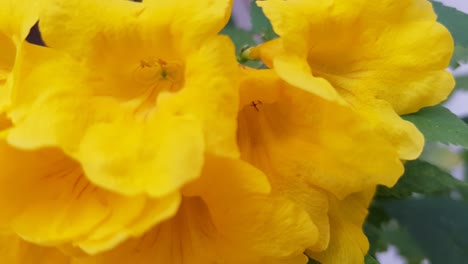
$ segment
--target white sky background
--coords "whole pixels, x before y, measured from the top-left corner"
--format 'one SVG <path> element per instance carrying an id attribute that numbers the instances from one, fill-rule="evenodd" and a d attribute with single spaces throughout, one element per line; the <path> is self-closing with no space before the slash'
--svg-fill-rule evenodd
<path id="1" fill-rule="evenodd" d="M 251 26 L 249 14 L 249 8 L 250 0 L 235 0 L 234 3 L 233 15 L 236 25 L 241 28 L 249 30 Z M 459 91 L 445 104 L 451 111 L 460 116 L 468 116 L 468 91 Z M 405 260 L 399 256 L 398 251 L 395 247 L 391 246 L 387 252 L 379 253 L 377 256 L 381 264 L 406 264 Z M 436 0 L 437 2 L 441 2 L 446 5 L 457 8 L 459 10 L 468 14 L 468 0 Z M 462 66 L 455 71 L 454 75 L 468 75 L 468 64 Z M 428 263 L 426 259 L 422 264 Z M 468 28 L 467 33 L 468 35 Z"/>

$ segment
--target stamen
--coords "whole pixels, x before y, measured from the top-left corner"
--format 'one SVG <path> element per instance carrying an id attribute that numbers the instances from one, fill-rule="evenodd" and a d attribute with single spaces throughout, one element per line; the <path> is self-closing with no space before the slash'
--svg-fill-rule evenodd
<path id="1" fill-rule="evenodd" d="M 144 91 L 138 99 L 138 106 L 134 109 L 134 114 L 140 116 L 145 120 L 154 112 L 158 94 L 164 91 L 175 92 L 183 86 L 183 68 L 182 64 L 176 61 L 168 61 L 161 59 L 148 58 L 150 59 L 142 59 L 139 63 L 134 73 L 134 78 L 141 84 L 145 85 L 148 90 L 145 89 Z"/>

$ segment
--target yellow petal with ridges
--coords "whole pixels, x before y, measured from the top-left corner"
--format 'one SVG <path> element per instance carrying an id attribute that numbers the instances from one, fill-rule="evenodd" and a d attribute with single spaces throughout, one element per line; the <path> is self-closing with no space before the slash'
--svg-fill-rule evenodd
<path id="1" fill-rule="evenodd" d="M 394 0 L 376 1 L 364 0 L 334 0 L 314 2 L 304 0 L 292 1 L 267 0 L 259 2 L 280 37 L 280 41 L 274 40 L 282 45 L 282 52 L 277 53 L 261 50 L 269 49 L 268 45 L 257 48 L 264 61 L 273 61 L 273 66 L 283 79 L 294 85 L 309 87 L 313 84 L 309 80 L 316 78 L 326 81 L 359 112 L 368 117 L 375 118 L 368 121 L 378 126 L 379 133 L 395 144 L 401 159 L 414 159 L 421 153 L 423 144 L 420 135 L 396 116 L 415 112 L 424 107 L 434 105 L 444 100 L 454 87 L 453 77 L 445 69 L 448 65 L 453 49 L 453 41 L 447 29 L 436 21 L 436 16 L 429 1 L 423 0 L 400 1 Z M 386 101 L 389 107 L 385 109 L 386 114 L 382 114 L 380 101 Z M 327 94 L 315 93 L 330 100 Z M 389 111 L 396 112 L 391 119 Z M 379 115 L 383 118 L 377 123 Z M 398 128 L 403 124 L 402 130 Z"/>
<path id="2" fill-rule="evenodd" d="M 24 241 L 16 235 L 5 235 L 1 234 L 0 237 L 0 253 L 1 259 L 3 263 L 14 264 L 70 264 L 71 259 L 63 254 L 57 249 L 53 248 L 38 246 Z"/>
<path id="3" fill-rule="evenodd" d="M 369 243 L 362 229 L 366 217 L 368 213 L 367 209 L 373 197 L 375 189 L 371 188 L 362 192 L 353 194 L 342 200 L 337 199 L 334 197 L 330 197 L 330 243 L 328 248 L 322 252 L 318 252 L 308 251 L 307 254 L 324 264 L 359 263 L 363 263 L 369 247 Z"/>
<path id="4" fill-rule="evenodd" d="M 204 150 L 202 133 L 198 121 L 189 116 L 164 115 L 160 111 L 151 122 L 145 124 L 127 122 L 102 124 L 91 127 L 84 138 L 77 158 L 82 162 L 85 171 L 91 181 L 99 186 L 127 195 L 147 194 L 153 197 L 162 197 L 176 191 L 188 182 L 198 177 L 203 163 L 203 154 Z"/>

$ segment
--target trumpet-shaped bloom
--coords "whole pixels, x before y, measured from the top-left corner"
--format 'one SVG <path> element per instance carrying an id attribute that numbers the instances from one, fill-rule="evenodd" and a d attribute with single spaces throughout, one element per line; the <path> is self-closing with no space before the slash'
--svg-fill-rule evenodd
<path id="1" fill-rule="evenodd" d="M 194 263 L 198 264 L 211 263 L 240 263 L 255 264 L 265 263 L 292 264 L 307 263 L 307 258 L 303 253 L 303 248 L 314 240 L 317 230 L 303 210 L 286 199 L 267 196 L 270 188 L 266 177 L 259 171 L 247 164 L 237 160 L 223 158 L 207 157 L 207 167 L 205 167 L 199 180 L 187 186 L 184 190 L 185 195 L 177 214 L 171 219 L 160 224 L 139 237 L 131 239 L 113 249 L 93 256 L 76 258 L 76 263 L 82 264 L 97 263 L 101 264 L 114 263 L 129 263 L 145 264 L 150 262 L 165 263 Z"/>
<path id="2" fill-rule="evenodd" d="M 259 70 L 245 69 L 241 85 L 241 108 L 238 118 L 238 142 L 242 158 L 261 170 L 267 175 L 272 187 L 272 195 L 289 199 L 308 213 L 311 220 L 317 228 L 318 234 L 314 243 L 307 247 L 308 254 L 328 263 L 344 263 L 346 258 L 362 261 L 369 245 L 361 229 L 373 191 L 368 195 L 365 202 L 356 202 L 353 197 L 374 188 L 378 184 L 393 186 L 404 171 L 396 150 L 385 138 L 375 132 L 371 125 L 351 108 L 323 98 L 312 93 L 290 85 L 282 80 L 273 70 Z M 331 255 L 340 257 L 333 261 Z"/>
<path id="3" fill-rule="evenodd" d="M 401 119 L 399 115 L 416 112 L 422 107 L 434 105 L 445 99 L 454 86 L 453 77 L 445 69 L 448 65 L 453 49 L 453 42 L 449 32 L 440 24 L 436 22 L 436 17 L 429 2 L 425 0 L 400 1 L 396 0 L 374 1 L 367 0 L 293 1 L 268 0 L 257 2 L 271 21 L 280 38 L 250 51 L 250 57 L 260 57 L 287 82 L 330 100 L 341 102 L 345 101 L 366 118 L 376 129 L 396 146 L 402 159 L 414 159 L 421 153 L 423 145 L 423 137 L 414 125 Z"/>
<path id="4" fill-rule="evenodd" d="M 139 263 L 144 264 L 154 261 L 165 263 L 211 263 L 219 260 L 225 263 L 307 263 L 303 250 L 317 238 L 317 230 L 305 211 L 287 199 L 269 196 L 270 187 L 265 175 L 248 164 L 241 161 L 225 158 L 208 157 L 200 179 L 184 187 L 182 201 L 179 207 L 180 196 L 176 194 L 160 199 L 149 199 L 142 195 L 133 197 L 120 195 L 101 188 L 89 182 L 78 164 L 56 149 L 44 149 L 32 151 L 18 150 L 1 141 L 0 147 L 2 171 L 0 179 L 0 227 L 10 227 L 13 232 L 29 242 L 44 246 L 55 246 L 68 254 L 77 263 Z M 11 258 L 20 264 L 23 257 L 28 259 L 37 255 L 28 251 L 15 257 L 12 252 Z M 58 252 L 32 246 L 52 261 Z M 22 241 L 20 245 L 33 245 Z"/>
<path id="5" fill-rule="evenodd" d="M 2 169 L 0 176 L 0 223 L 3 229 L 9 229 L 28 241 L 42 245 L 55 246 L 70 243 L 88 252 L 92 253 L 110 248 L 129 237 L 139 235 L 156 224 L 174 215 L 180 203 L 180 195 L 176 192 L 160 199 L 151 199 L 142 195 L 130 197 L 120 195 L 101 188 L 91 183 L 86 177 L 80 165 L 58 149 L 51 148 L 32 151 L 19 150 L 11 147 L 3 139 L 0 143 L 0 162 Z"/>
<path id="6" fill-rule="evenodd" d="M 237 158 L 238 154 L 236 134 L 239 90 L 233 48 L 229 39 L 215 35 L 226 22 L 230 1 L 220 1 L 203 3 L 190 1 L 147 1 L 143 4 L 117 0 L 104 2 L 88 1 L 52 1 L 52 7 L 41 15 L 40 29 L 48 47 L 22 46 L 17 81 L 12 90 L 12 104 L 7 113 L 12 122 L 7 124 L 8 130 L 1 134 L 9 140 L 0 142 L 1 162 L 5 168 L 0 175 L 2 224 L 27 241 L 41 245 L 56 246 L 73 257 L 77 263 L 145 263 L 156 260 L 165 263 L 307 263 L 307 258 L 302 252 L 317 241 L 318 230 L 305 211 L 287 198 L 269 196 L 270 184 L 263 173 Z M 73 35 L 67 35 L 70 29 L 74 30 Z"/>
<path id="7" fill-rule="evenodd" d="M 127 1 L 116 0 L 103 2 L 77 1 L 51 1 L 50 6 L 41 16 L 40 27 L 45 43 L 54 50 L 42 47 L 29 50 L 30 54 L 24 57 L 25 64 L 20 73 L 21 82 L 16 85 L 12 110 L 9 114 L 15 124 L 8 141 L 17 146 L 30 149 L 46 146 L 57 146 L 79 161 L 91 182 L 105 188 L 128 195 L 146 194 L 153 197 L 163 197 L 175 192 L 185 184 L 197 178 L 201 170 L 205 153 L 229 157 L 238 157 L 235 139 L 235 120 L 238 102 L 238 89 L 234 74 L 237 70 L 232 44 L 227 38 L 215 35 L 226 21 L 230 8 L 230 1 L 218 1 L 207 9 L 203 7 L 209 4 L 198 2 L 195 7 L 192 1 L 147 1 L 143 4 Z M 46 52 L 49 59 L 31 60 L 30 57 L 45 56 Z M 190 29 L 186 24 L 194 24 Z"/>

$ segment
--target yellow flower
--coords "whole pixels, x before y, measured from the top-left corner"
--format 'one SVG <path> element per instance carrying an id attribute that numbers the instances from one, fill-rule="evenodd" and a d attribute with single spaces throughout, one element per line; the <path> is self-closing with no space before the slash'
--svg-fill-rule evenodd
<path id="1" fill-rule="evenodd" d="M 5 230 L 9 229 L 29 241 L 43 245 L 56 246 L 71 242 L 86 251 L 92 253 L 110 248 L 129 237 L 139 235 L 154 225 L 170 217 L 175 214 L 180 202 L 180 195 L 176 192 L 159 199 L 149 198 L 142 195 L 130 197 L 120 195 L 101 188 L 91 183 L 86 177 L 80 165 L 58 149 L 50 148 L 32 151 L 18 150 L 8 145 L 4 140 L 0 140 L 0 162 L 2 169 L 0 176 L 0 227 Z"/>
<path id="2" fill-rule="evenodd" d="M 131 239 L 111 250 L 92 256 L 76 257 L 75 263 L 83 264 L 94 263 L 104 264 L 111 263 L 123 264 L 130 262 L 140 264 L 153 263 L 188 263 L 192 264 L 221 263 L 233 264 L 242 263 L 250 264 L 273 263 L 283 264 L 290 263 L 308 263 L 302 250 L 316 235 L 314 227 L 304 212 L 292 203 L 284 199 L 270 197 L 265 194 L 269 191 L 268 183 L 263 173 L 240 161 L 223 158 L 207 157 L 207 164 L 200 179 L 185 188 L 183 201 L 177 213 L 173 218 L 158 225 L 141 236 Z"/>
<path id="3" fill-rule="evenodd" d="M 182 202 L 179 207 L 180 196 L 176 194 L 159 199 L 150 199 L 141 195 L 132 197 L 120 195 L 96 186 L 87 179 L 80 166 L 57 149 L 44 149 L 33 151 L 18 150 L 1 141 L 0 146 L 2 172 L 0 176 L 0 227 L 13 232 L 29 242 L 44 246 L 56 246 L 76 258 L 77 263 L 129 263 L 148 263 L 156 260 L 161 263 L 208 263 L 221 260 L 226 263 L 305 263 L 302 251 L 317 235 L 313 224 L 303 210 L 286 199 L 268 197 L 269 183 L 263 174 L 249 165 L 233 159 L 208 157 L 201 178 L 184 188 Z"/>
<path id="4" fill-rule="evenodd" d="M 440 24 L 436 22 L 436 17 L 428 0 L 410 0 L 406 1 L 392 0 L 379 1 L 357 0 L 309 1 L 305 0 L 291 1 L 268 0 L 257 2 L 268 16 L 280 38 L 250 51 L 250 57 L 260 57 L 286 81 L 291 84 L 327 99 L 343 102 L 343 99 L 370 122 L 379 133 L 383 135 L 397 147 L 401 159 L 416 159 L 422 150 L 424 138 L 414 125 L 401 119 L 399 115 L 416 112 L 422 107 L 434 105 L 445 99 L 454 86 L 453 77 L 445 69 L 448 65 L 453 49 L 453 42 L 449 32 Z"/>
<path id="5" fill-rule="evenodd" d="M 238 142 L 242 158 L 264 172 L 272 185 L 272 196 L 291 200 L 309 215 L 318 232 L 314 243 L 305 248 L 307 254 L 326 263 L 360 263 L 368 249 L 368 242 L 362 231 L 362 226 L 376 184 L 393 186 L 403 172 L 403 167 L 396 150 L 386 139 L 376 133 L 368 122 L 360 117 L 353 109 L 322 98 L 310 92 L 292 86 L 285 82 L 272 70 L 255 70 L 246 68 L 241 83 L 241 108 L 238 118 Z"/>
<path id="6" fill-rule="evenodd" d="M 79 161 L 91 182 L 108 189 L 128 195 L 146 194 L 153 197 L 163 197 L 178 191 L 181 186 L 197 178 L 201 170 L 205 153 L 229 157 L 238 157 L 235 136 L 238 91 L 235 73 L 237 69 L 232 44 L 228 39 L 217 35 L 225 22 L 230 9 L 230 1 L 218 1 L 209 8 L 204 8 L 211 2 L 189 1 L 147 1 L 143 4 L 129 1 L 116 0 L 103 2 L 76 1 L 56 1 L 41 15 L 40 28 L 47 46 L 57 50 L 43 50 L 41 54 L 47 53 L 48 59 L 26 61 L 14 91 L 13 109 L 8 113 L 15 125 L 8 139 L 14 145 L 29 149 L 47 146 L 58 146 L 73 158 Z"/>
<path id="7" fill-rule="evenodd" d="M 269 196 L 270 186 L 265 174 L 239 159 L 236 130 L 239 99 L 238 72 L 232 45 L 228 39 L 216 35 L 227 19 L 231 1 L 147 1 L 143 4 L 117 0 L 102 2 L 73 0 L 56 2 L 41 15 L 40 28 L 48 48 L 32 46 L 22 48 L 21 63 L 12 92 L 12 104 L 7 113 L 12 122 L 5 125 L 9 129 L 2 133 L 12 145 L 0 139 L 1 166 L 5 169 L 0 173 L 0 224 L 29 242 L 57 247 L 74 257 L 76 263 L 144 263 L 157 260 L 162 263 L 298 263 L 307 263 L 303 250 L 317 241 L 318 230 L 304 210 L 286 198 Z"/>

